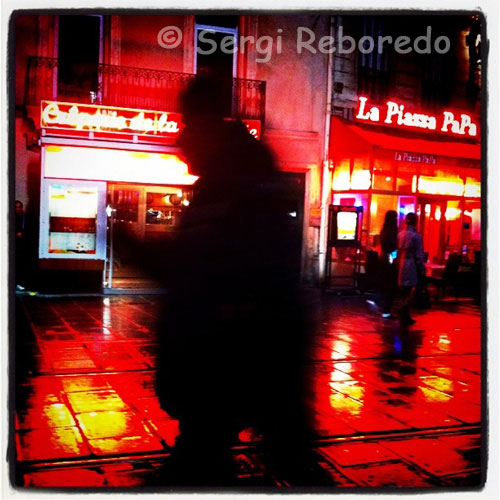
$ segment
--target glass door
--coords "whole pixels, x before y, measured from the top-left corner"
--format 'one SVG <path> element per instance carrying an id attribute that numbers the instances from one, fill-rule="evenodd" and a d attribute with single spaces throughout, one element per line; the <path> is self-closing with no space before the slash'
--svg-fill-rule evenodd
<path id="1" fill-rule="evenodd" d="M 108 184 L 108 237 L 110 268 L 111 277 L 108 281 L 113 285 L 113 279 L 129 279 L 142 277 L 143 273 L 134 262 L 126 241 L 127 235 L 139 241 L 143 241 L 144 233 L 144 227 L 141 223 L 144 217 L 144 191 L 142 186 L 125 184 Z"/>
<path id="2" fill-rule="evenodd" d="M 427 262 L 432 266 L 444 266 L 447 255 L 445 257 L 446 247 L 446 219 L 445 217 L 447 205 L 447 201 L 427 198 L 421 198 L 418 200 L 419 230 L 422 236 L 424 251 L 428 254 L 428 258 Z"/>
<path id="3" fill-rule="evenodd" d="M 143 243 L 141 247 L 144 254 L 141 258 L 147 259 L 148 243 L 153 244 L 160 240 L 165 240 L 172 237 L 179 222 L 179 217 L 182 211 L 191 202 L 192 188 L 169 186 L 122 184 L 115 183 L 108 185 L 108 239 L 110 266 L 110 272 L 108 276 L 108 287 L 119 288 L 154 286 L 146 272 L 138 265 L 136 256 L 132 254 L 127 241 L 131 236 L 139 243 Z"/>

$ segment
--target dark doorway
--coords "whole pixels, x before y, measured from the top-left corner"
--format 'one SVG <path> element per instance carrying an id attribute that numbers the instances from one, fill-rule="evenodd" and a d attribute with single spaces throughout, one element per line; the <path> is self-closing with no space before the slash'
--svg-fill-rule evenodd
<path id="1" fill-rule="evenodd" d="M 304 215 L 305 177 L 305 173 L 285 172 L 280 171 L 278 175 L 282 189 L 280 199 L 280 204 L 282 208 L 288 215 L 290 233 L 291 237 L 291 245 L 289 249 L 289 256 L 293 265 L 293 270 L 296 276 L 300 276 L 301 271 Z"/>

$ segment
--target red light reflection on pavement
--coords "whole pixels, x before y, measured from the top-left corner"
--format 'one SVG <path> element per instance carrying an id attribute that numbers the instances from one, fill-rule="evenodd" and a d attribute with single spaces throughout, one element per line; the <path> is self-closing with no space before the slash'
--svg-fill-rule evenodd
<path id="1" fill-rule="evenodd" d="M 323 439 L 316 446 L 322 461 L 338 486 L 440 486 L 465 484 L 478 478 L 480 469 L 481 373 L 479 310 L 469 305 L 435 308 L 417 315 L 417 325 L 403 332 L 397 325 L 385 323 L 367 312 L 363 305 L 334 307 L 321 332 L 313 336 L 312 362 L 308 367 L 312 390 L 310 404 L 316 434 Z M 16 389 L 15 429 L 17 458 L 23 469 L 23 484 L 27 486 L 141 486 L 155 480 L 162 458 L 169 454 L 179 435 L 179 423 L 161 408 L 156 394 L 154 374 L 156 341 L 154 333 L 159 304 L 155 299 L 114 297 L 88 300 L 32 300 L 26 307 L 35 338 L 33 372 Z M 242 475 L 264 477 L 258 457 L 239 448 L 236 462 L 241 465 Z M 241 431 L 235 444 L 244 447 L 262 440 L 257 429 L 248 428 Z M 114 463 L 89 462 L 104 457 L 118 460 Z M 86 462 L 77 466 L 69 464 L 74 458 Z"/>

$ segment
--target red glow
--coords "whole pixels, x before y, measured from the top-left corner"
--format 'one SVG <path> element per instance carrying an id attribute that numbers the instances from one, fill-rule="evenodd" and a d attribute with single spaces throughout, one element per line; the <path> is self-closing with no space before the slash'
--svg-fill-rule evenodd
<path id="1" fill-rule="evenodd" d="M 101 139 L 118 135 L 127 136 L 132 140 L 136 137 L 143 141 L 173 142 L 185 126 L 180 113 L 108 106 L 50 101 L 41 101 L 41 128 L 50 130 L 51 135 L 68 135 L 87 136 L 89 132 L 93 134 L 92 138 Z M 258 140 L 261 136 L 261 120 L 242 119 L 250 134 Z"/>
<path id="2" fill-rule="evenodd" d="M 120 182 L 145 183 L 165 185 L 192 185 L 199 177 L 190 174 L 186 163 L 181 160 L 177 155 L 153 152 L 130 151 L 115 149 L 72 146 L 58 146 L 50 145 L 45 148 L 45 157 L 44 172 L 45 176 L 60 179 L 74 179 L 99 180 Z"/>

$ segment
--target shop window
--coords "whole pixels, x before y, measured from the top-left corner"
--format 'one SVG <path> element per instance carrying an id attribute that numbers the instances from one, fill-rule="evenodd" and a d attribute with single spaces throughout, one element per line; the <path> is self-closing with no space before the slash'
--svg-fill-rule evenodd
<path id="1" fill-rule="evenodd" d="M 115 221 L 124 222 L 138 222 L 139 196 L 139 190 L 128 190 L 118 189 L 113 191 L 112 200 L 112 205 L 115 211 Z"/>
<path id="2" fill-rule="evenodd" d="M 371 185 L 371 177 L 368 158 L 356 158 L 354 162 L 350 185 L 351 189 L 356 190 L 365 190 L 370 189 Z"/>
<path id="3" fill-rule="evenodd" d="M 462 196 L 464 192 L 464 186 L 463 181 L 459 176 L 438 178 L 426 176 L 420 176 L 418 183 L 418 190 L 420 193 L 431 194 Z"/>
<path id="4" fill-rule="evenodd" d="M 49 189 L 49 253 L 63 253 L 96 254 L 97 215 L 98 201 L 98 193 L 96 188 L 81 188 L 55 184 L 50 184 Z"/>
<path id="5" fill-rule="evenodd" d="M 480 239 L 481 241 L 481 202 L 479 201 L 466 200 L 464 205 L 463 220 L 463 244 L 466 248 L 469 255 L 469 260 L 473 261 L 474 257 L 473 252 L 481 248 Z"/>
<path id="6" fill-rule="evenodd" d="M 467 172 L 465 176 L 466 180 L 464 195 L 465 197 L 474 198 L 481 198 L 481 173 L 479 169 L 467 169 Z"/>
<path id="7" fill-rule="evenodd" d="M 397 167 L 397 190 L 402 193 L 416 193 L 417 183 L 416 166 L 413 164 L 400 163 Z"/>
<path id="8" fill-rule="evenodd" d="M 392 210 L 397 211 L 398 207 L 398 197 L 395 195 L 387 195 L 373 194 L 372 197 L 370 207 L 370 233 L 371 245 L 376 248 L 379 244 L 379 237 L 387 211 Z"/>
<path id="9" fill-rule="evenodd" d="M 148 192 L 146 196 L 146 224 L 158 224 L 170 226 L 176 225 L 183 207 L 189 205 L 189 196 L 181 190 L 169 193 Z"/>
<path id="10" fill-rule="evenodd" d="M 346 159 L 336 163 L 333 176 L 332 187 L 333 190 L 341 191 L 350 189 L 350 168 L 349 161 L 350 160 Z"/>
<path id="11" fill-rule="evenodd" d="M 351 175 L 350 168 L 350 160 L 346 159 L 341 161 L 336 164 L 333 177 L 332 189 L 337 191 L 344 190 L 366 190 L 371 188 L 371 177 L 368 158 L 358 158 L 353 160 L 353 169 Z"/>
<path id="12" fill-rule="evenodd" d="M 449 167 L 451 168 L 442 167 L 438 169 L 436 166 L 422 166 L 420 176 L 418 182 L 418 189 L 419 193 L 428 194 L 434 194 L 458 196 L 463 196 L 464 192 L 464 183 L 461 174 L 462 174 L 461 169 Z"/>
<path id="13" fill-rule="evenodd" d="M 457 200 L 449 200 L 446 204 L 446 209 L 444 215 L 446 221 L 445 226 L 445 251 L 445 255 L 454 252 L 461 252 L 462 227 L 462 217 L 461 202 Z"/>
<path id="14" fill-rule="evenodd" d="M 401 230 L 404 226 L 404 222 L 405 218 L 408 213 L 416 213 L 419 218 L 421 216 L 420 209 L 416 205 L 416 201 L 415 197 L 411 196 L 398 196 L 397 213 L 398 211 L 398 228 Z"/>
<path id="15" fill-rule="evenodd" d="M 393 162 L 375 159 L 374 163 L 373 178 L 373 189 L 381 190 L 393 191 L 394 171 L 394 166 Z"/>

